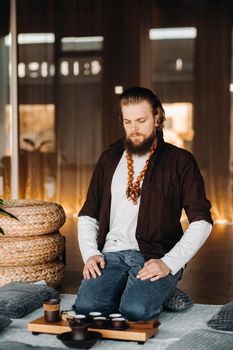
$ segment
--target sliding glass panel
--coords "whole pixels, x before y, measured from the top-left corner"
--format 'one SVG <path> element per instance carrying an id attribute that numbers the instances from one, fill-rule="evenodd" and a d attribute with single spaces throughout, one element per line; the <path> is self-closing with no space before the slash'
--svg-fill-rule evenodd
<path id="1" fill-rule="evenodd" d="M 194 134 L 193 127 L 193 84 L 194 62 L 194 48 L 196 33 L 196 28 L 192 27 L 171 27 L 167 28 L 152 28 L 149 34 L 151 41 L 152 65 L 152 85 L 155 92 L 161 97 L 165 111 L 167 120 L 165 125 L 164 134 L 165 140 L 180 147 L 192 150 L 192 142 Z"/>
<path id="2" fill-rule="evenodd" d="M 28 0 L 18 0 L 18 54 L 19 107 L 20 191 L 20 197 L 57 201 L 63 205 L 67 214 L 76 215 L 84 201 L 92 172 L 102 150 L 102 51 L 104 38 L 101 34 L 100 24 L 95 28 L 93 13 L 82 1 L 71 0 L 68 7 L 66 1 L 52 2 L 34 0 L 33 4 Z M 79 20 L 85 18 L 88 26 L 84 27 Z M 59 16 L 62 12 L 62 22 Z"/>
<path id="3" fill-rule="evenodd" d="M 55 123 L 55 114 L 54 93 L 53 89 L 54 83 L 54 49 L 55 35 L 51 32 L 45 32 L 31 33 L 18 33 L 18 41 L 19 61 L 18 68 L 19 90 L 19 125 L 20 135 L 19 139 L 20 155 L 20 188 L 20 196 L 23 198 L 29 198 L 49 200 L 55 201 L 56 195 L 56 146 Z"/>
<path id="4" fill-rule="evenodd" d="M 92 172 L 101 152 L 102 142 L 102 95 L 101 91 L 102 73 L 102 62 L 100 54 L 92 54 L 87 51 L 82 53 L 66 52 L 66 56 L 63 52 L 59 61 L 60 73 L 57 88 L 57 126 L 59 162 L 58 167 L 58 200 L 63 203 L 68 213 L 74 213 L 78 212 L 85 199 Z"/>
<path id="5" fill-rule="evenodd" d="M 35 0 L 18 0 L 18 38 L 19 128 L 20 168 L 19 185 L 21 198 L 27 198 L 47 200 L 60 203 L 66 211 L 66 223 L 60 231 L 66 236 L 67 264 L 67 270 L 78 270 L 82 268 L 82 263 L 78 248 L 77 235 L 77 214 L 85 199 L 91 175 L 102 150 L 102 50 L 103 46 L 101 4 L 99 0 L 84 1 L 80 0 L 69 0 L 69 6 L 65 0 L 57 1 Z"/>

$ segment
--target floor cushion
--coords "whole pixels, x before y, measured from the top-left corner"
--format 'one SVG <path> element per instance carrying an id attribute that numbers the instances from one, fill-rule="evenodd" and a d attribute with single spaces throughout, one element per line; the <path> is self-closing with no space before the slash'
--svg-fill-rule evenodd
<path id="1" fill-rule="evenodd" d="M 44 280 L 52 287 L 57 288 L 60 284 L 64 276 L 64 266 L 63 262 L 59 259 L 58 259 L 51 262 L 42 264 L 34 265 L 16 266 L 8 267 L 10 266 L 3 267 L 5 266 L 0 266 L 0 286 L 3 286 L 12 282 L 16 282 L 32 283 Z"/>
<path id="2" fill-rule="evenodd" d="M 59 292 L 55 289 L 49 286 L 45 283 L 41 284 L 37 283 L 12 282 L 4 286 L 0 287 L 0 315 L 7 316 L 11 318 L 19 318 L 25 315 L 42 306 L 44 299 L 52 298 L 56 298 L 59 296 Z"/>
<path id="3" fill-rule="evenodd" d="M 229 331 L 233 331 L 233 301 L 230 302 L 222 306 L 220 310 L 214 315 L 211 318 L 207 323 L 208 325 L 209 326 L 213 328 L 218 330 Z"/>
<path id="4" fill-rule="evenodd" d="M 181 311 L 186 309 L 192 306 L 193 304 L 193 302 L 188 295 L 178 288 L 176 288 L 174 293 L 164 304 L 164 309 L 170 311 Z"/>
<path id="5" fill-rule="evenodd" d="M 0 333 L 4 328 L 8 327 L 8 326 L 12 321 L 6 316 L 1 316 L 0 314 Z"/>
<path id="6" fill-rule="evenodd" d="M 232 334 L 221 332 L 214 331 L 206 329 L 197 329 L 185 335 L 181 339 L 174 343 L 169 345 L 165 350 L 186 350 L 190 349 L 195 350 L 233 350 L 233 339 Z"/>
<path id="7" fill-rule="evenodd" d="M 43 235 L 23 237 L 13 237 L 4 236 L 0 237 L 0 267 L 26 266 L 30 266 L 42 264 L 46 263 L 51 262 L 59 258 L 63 252 L 65 243 L 64 238 L 59 232 L 60 231 L 56 231 L 49 234 Z"/>
<path id="8" fill-rule="evenodd" d="M 18 220 L 9 218 L 8 216 L 0 214 L 0 226 L 3 230 L 6 236 L 27 236 L 42 235 L 53 232 L 58 230 L 62 227 L 65 222 L 65 214 L 64 210 L 62 206 L 56 203 L 44 201 L 37 200 L 21 199 L 16 200 L 4 200 L 5 204 L 1 207 L 8 212 L 14 215 Z"/>

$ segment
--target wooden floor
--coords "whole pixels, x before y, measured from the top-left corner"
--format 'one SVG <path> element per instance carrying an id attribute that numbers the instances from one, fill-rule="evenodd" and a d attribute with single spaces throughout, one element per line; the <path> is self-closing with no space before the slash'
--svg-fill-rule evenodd
<path id="1" fill-rule="evenodd" d="M 216 224 L 210 236 L 204 245 L 189 263 L 178 286 L 190 296 L 195 303 L 219 304 L 223 304 L 233 300 L 233 225 L 220 225 Z M 82 277 L 81 272 L 73 271 L 66 271 L 64 279 L 60 287 L 60 293 L 76 293 Z"/>

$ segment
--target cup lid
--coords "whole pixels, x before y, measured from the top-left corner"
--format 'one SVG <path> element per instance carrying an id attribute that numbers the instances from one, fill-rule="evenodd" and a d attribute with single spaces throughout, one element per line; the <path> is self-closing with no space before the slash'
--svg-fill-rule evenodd
<path id="1" fill-rule="evenodd" d="M 82 318 L 86 318 L 86 315 L 80 314 L 76 314 L 75 313 L 74 318 L 80 318 L 78 319 Z"/>
<path id="2" fill-rule="evenodd" d="M 113 314 L 109 314 L 109 317 L 114 318 L 123 316 L 119 313 L 111 313 Z"/>
<path id="3" fill-rule="evenodd" d="M 61 299 L 57 298 L 50 298 L 52 299 L 47 299 L 43 300 L 43 303 L 46 304 L 54 305 L 55 304 L 60 304 Z"/>
<path id="4" fill-rule="evenodd" d="M 98 316 L 102 314 L 101 312 L 95 312 L 97 311 L 93 312 L 89 312 L 89 315 L 92 316 Z"/>

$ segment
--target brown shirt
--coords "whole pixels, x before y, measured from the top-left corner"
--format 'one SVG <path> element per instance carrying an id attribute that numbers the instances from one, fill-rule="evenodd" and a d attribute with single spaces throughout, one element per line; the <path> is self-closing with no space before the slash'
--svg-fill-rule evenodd
<path id="1" fill-rule="evenodd" d="M 138 242 L 140 250 L 143 253 L 146 260 L 152 258 L 160 258 L 171 249 L 180 239 L 183 234 L 180 220 L 183 207 L 190 223 L 195 221 L 204 220 L 212 224 L 212 220 L 210 212 L 211 206 L 205 195 L 204 184 L 199 168 L 192 154 L 185 150 L 164 142 L 163 138 L 159 138 L 157 148 L 150 160 L 147 172 L 143 181 L 136 233 L 136 238 Z M 122 138 L 106 150 L 99 159 L 93 174 L 89 188 L 86 201 L 78 215 L 81 216 L 86 215 L 94 218 L 99 221 L 99 226 L 98 249 L 101 251 L 104 245 L 106 236 L 109 230 L 110 211 L 111 199 L 111 183 L 114 172 L 124 151 L 124 143 Z"/>

